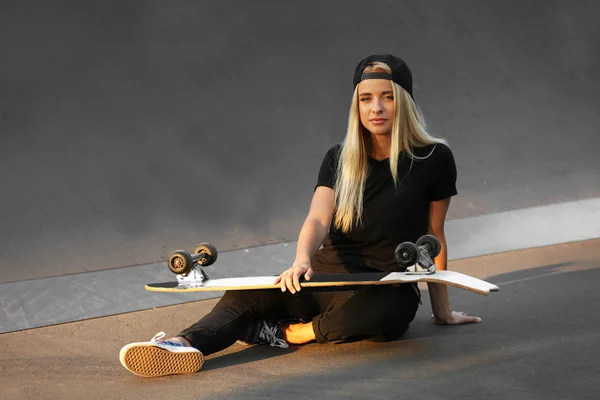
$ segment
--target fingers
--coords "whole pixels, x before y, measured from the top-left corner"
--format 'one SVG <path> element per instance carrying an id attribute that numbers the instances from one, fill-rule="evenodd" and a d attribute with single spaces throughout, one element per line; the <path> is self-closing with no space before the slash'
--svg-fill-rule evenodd
<path id="1" fill-rule="evenodd" d="M 312 277 L 313 271 L 312 267 L 309 267 L 304 275 L 305 278 L 308 282 Z"/>
<path id="2" fill-rule="evenodd" d="M 294 294 L 302 289 L 301 288 L 300 279 L 307 271 L 308 270 L 302 267 L 293 267 L 292 270 L 291 276 L 288 281 L 287 286 L 291 293 Z"/>
<path id="3" fill-rule="evenodd" d="M 481 318 L 474 316 L 468 316 L 466 312 L 460 311 L 461 312 L 456 313 L 460 315 L 460 319 L 458 323 L 466 324 L 469 323 L 477 323 L 481 322 Z"/>
<path id="4" fill-rule="evenodd" d="M 479 323 L 483 321 L 480 317 L 472 316 L 468 316 L 465 312 L 459 311 L 460 312 L 453 311 L 451 315 L 450 320 L 439 320 L 433 315 L 430 316 L 434 319 L 434 323 L 438 325 L 458 325 L 462 324 Z"/>
<path id="5" fill-rule="evenodd" d="M 279 278 L 279 284 L 282 292 L 285 292 L 287 288 L 287 278 L 289 271 L 289 270 L 281 274 Z"/>
<path id="6" fill-rule="evenodd" d="M 280 275 L 278 276 L 274 282 L 275 285 L 279 285 L 282 292 L 289 290 L 293 294 L 300 291 L 302 287 L 300 281 L 304 274 L 305 280 L 310 280 L 312 276 L 312 268 L 308 265 L 305 264 L 301 265 L 296 265 L 285 271 Z"/>
<path id="7" fill-rule="evenodd" d="M 293 267 L 284 272 L 275 279 L 274 284 L 279 285 L 282 292 L 284 292 L 289 289 L 291 293 L 295 293 L 296 289 L 294 284 L 295 268 Z M 299 286 L 299 281 L 298 284 Z"/>
<path id="8" fill-rule="evenodd" d="M 294 294 L 296 291 L 294 287 L 293 280 L 294 274 L 295 273 L 291 272 L 290 273 L 286 275 L 286 279 L 285 283 L 287 288 L 290 292 L 290 293 Z"/>
<path id="9" fill-rule="evenodd" d="M 466 316 L 464 322 L 462 323 L 479 323 L 482 321 L 480 317 L 470 316 Z"/>
<path id="10" fill-rule="evenodd" d="M 295 270 L 292 276 L 292 286 L 294 289 L 293 291 L 290 287 L 290 291 L 293 293 L 294 293 L 301 290 L 300 281 L 301 272 L 299 270 Z"/>
<path id="11" fill-rule="evenodd" d="M 294 269 L 293 267 L 283 272 L 276 280 L 274 284 L 279 284 L 281 291 L 284 292 L 288 289 L 293 295 L 296 291 L 294 284 Z"/>
<path id="12" fill-rule="evenodd" d="M 453 320 L 454 318 L 453 324 L 460 324 L 477 323 L 481 322 L 481 318 L 474 316 L 468 316 L 465 312 L 461 311 L 459 312 L 453 312 L 454 316 Z"/>

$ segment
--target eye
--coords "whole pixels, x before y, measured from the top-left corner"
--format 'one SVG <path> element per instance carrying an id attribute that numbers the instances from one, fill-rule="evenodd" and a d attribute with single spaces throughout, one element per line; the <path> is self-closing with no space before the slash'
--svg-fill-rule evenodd
<path id="1" fill-rule="evenodd" d="M 383 98 L 387 100 L 393 101 L 394 99 L 393 95 L 388 95 Z"/>
<path id="2" fill-rule="evenodd" d="M 362 102 L 363 102 L 371 100 L 370 99 L 370 97 L 363 97 L 358 100 Z"/>

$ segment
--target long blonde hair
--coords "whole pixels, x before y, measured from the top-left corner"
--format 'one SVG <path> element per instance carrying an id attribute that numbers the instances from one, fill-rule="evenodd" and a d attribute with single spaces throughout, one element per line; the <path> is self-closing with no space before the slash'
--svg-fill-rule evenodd
<path id="1" fill-rule="evenodd" d="M 335 189 L 335 227 L 346 233 L 350 232 L 354 227 L 362 224 L 363 218 L 363 195 L 368 173 L 368 164 L 370 132 L 366 130 L 360 121 L 358 98 L 358 84 L 354 91 L 349 116 L 347 133 L 340 150 Z M 400 152 L 404 150 L 412 160 L 416 158 L 412 148 L 439 143 L 447 143 L 442 139 L 433 137 L 428 133 L 426 124 L 421 111 L 408 92 L 392 81 L 395 111 L 392 123 L 390 157 L 389 162 L 394 184 L 398 184 L 398 165 Z M 392 72 L 387 64 L 375 61 L 364 69 L 363 73 L 376 72 Z"/>

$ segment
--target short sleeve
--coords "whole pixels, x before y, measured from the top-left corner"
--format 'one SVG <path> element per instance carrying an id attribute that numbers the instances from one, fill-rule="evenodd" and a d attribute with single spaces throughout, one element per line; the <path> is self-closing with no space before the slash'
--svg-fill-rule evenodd
<path id="1" fill-rule="evenodd" d="M 328 150 L 321 164 L 315 189 L 320 186 L 328 187 L 333 189 L 335 184 L 336 171 L 340 147 L 340 145 L 336 145 Z"/>
<path id="2" fill-rule="evenodd" d="M 437 144 L 433 154 L 432 154 L 435 165 L 431 170 L 435 172 L 429 189 L 429 201 L 438 201 L 453 196 L 457 194 L 456 184 L 457 178 L 457 170 L 453 154 L 449 147 L 443 144 Z"/>

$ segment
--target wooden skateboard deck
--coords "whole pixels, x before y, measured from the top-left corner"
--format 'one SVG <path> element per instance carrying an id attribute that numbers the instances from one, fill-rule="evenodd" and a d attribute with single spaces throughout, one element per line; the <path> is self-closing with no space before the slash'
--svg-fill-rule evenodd
<path id="1" fill-rule="evenodd" d="M 476 293 L 486 295 L 499 290 L 498 286 L 476 278 L 454 271 L 440 270 L 433 274 L 425 275 L 408 275 L 403 272 L 381 273 L 366 273 L 323 275 L 314 275 L 310 281 L 301 281 L 301 287 L 325 287 L 367 285 L 379 285 L 421 282 L 439 283 L 456 287 Z M 266 289 L 280 289 L 279 285 L 273 284 L 277 276 L 259 276 L 255 277 L 247 277 L 216 279 L 208 279 L 201 282 L 173 282 L 153 283 L 145 285 L 145 290 L 163 292 L 189 292 Z"/>

